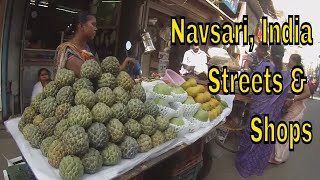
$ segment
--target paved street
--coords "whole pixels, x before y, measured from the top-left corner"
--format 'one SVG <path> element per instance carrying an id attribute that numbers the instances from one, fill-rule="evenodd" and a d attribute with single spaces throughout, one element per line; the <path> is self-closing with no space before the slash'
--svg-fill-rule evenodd
<path id="1" fill-rule="evenodd" d="M 304 116 L 303 121 L 309 120 L 308 121 L 312 122 L 313 128 L 313 140 L 311 144 L 307 145 L 301 143 L 295 146 L 295 151 L 290 154 L 290 158 L 285 164 L 279 165 L 269 165 L 262 177 L 250 177 L 249 180 L 300 180 L 304 179 L 313 180 L 319 179 L 320 155 L 320 128 L 319 124 L 320 110 L 320 98 L 316 98 L 312 100 L 310 99 L 306 101 L 307 108 Z M 205 180 L 238 180 L 242 179 L 234 166 L 234 162 L 235 154 L 230 153 L 220 148 L 220 147 L 215 146 L 214 154 L 216 155 L 212 167 L 211 171 L 209 175 Z"/>

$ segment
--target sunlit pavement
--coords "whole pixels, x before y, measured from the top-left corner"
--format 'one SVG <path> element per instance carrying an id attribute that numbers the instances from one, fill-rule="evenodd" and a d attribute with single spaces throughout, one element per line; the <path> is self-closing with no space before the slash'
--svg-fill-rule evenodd
<path id="1" fill-rule="evenodd" d="M 286 163 L 279 165 L 269 165 L 262 177 L 256 176 L 248 178 L 250 180 L 304 180 L 302 179 L 311 180 L 315 180 L 319 179 L 320 173 L 320 128 L 319 124 L 320 118 L 320 97 L 314 97 L 314 99 L 310 99 L 306 100 L 306 109 L 304 117 L 302 121 L 310 121 L 312 124 L 313 139 L 312 144 L 306 145 L 301 142 L 295 146 L 295 151 L 290 154 L 290 158 Z M 235 154 L 230 153 L 214 145 L 214 154 L 216 155 L 209 175 L 207 176 L 205 180 L 235 180 L 242 179 L 238 173 L 234 166 L 234 162 Z"/>

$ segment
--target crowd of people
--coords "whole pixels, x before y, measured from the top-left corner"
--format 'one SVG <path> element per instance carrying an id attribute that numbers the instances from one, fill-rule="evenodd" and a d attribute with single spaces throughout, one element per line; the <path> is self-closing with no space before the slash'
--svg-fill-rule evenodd
<path id="1" fill-rule="evenodd" d="M 303 93 L 300 95 L 292 95 L 290 87 L 291 79 L 291 69 L 295 66 L 302 66 L 301 56 L 297 54 L 292 54 L 287 65 L 283 67 L 284 46 L 280 45 L 271 46 L 269 56 L 269 47 L 259 43 L 255 53 L 251 55 L 247 54 L 243 56 L 242 61 L 240 65 L 242 70 L 251 73 L 257 72 L 264 73 L 266 66 L 270 67 L 270 72 L 282 72 L 283 78 L 283 93 L 278 95 L 274 94 L 268 95 L 267 94 L 253 95 L 250 107 L 250 117 L 257 115 L 263 116 L 265 114 L 269 114 L 269 120 L 275 123 L 282 121 L 288 123 L 291 121 L 297 121 L 301 120 L 305 109 L 304 100 L 313 95 L 318 85 L 318 81 L 314 79 L 310 79 L 309 84 L 305 86 Z M 57 53 L 55 58 L 56 62 L 55 69 L 66 68 L 73 71 L 79 78 L 81 65 L 88 59 L 94 59 L 99 61 L 98 55 L 93 53 L 89 47 L 88 42 L 94 39 L 96 32 L 96 17 L 87 13 L 79 13 L 77 21 L 71 27 L 70 31 L 74 33 L 73 37 L 69 42 L 63 43 L 57 48 Z M 289 156 L 289 152 L 288 143 L 284 144 L 277 143 L 275 144 L 254 144 L 250 139 L 251 128 L 250 127 L 250 121 L 248 121 L 240 144 L 240 150 L 236 159 L 236 167 L 242 177 L 248 177 L 252 175 L 262 175 L 269 163 L 278 164 L 286 162 Z M 198 46 L 193 46 L 186 54 L 183 63 L 190 64 L 190 60 L 199 60 L 199 66 L 195 67 L 195 71 L 202 72 L 206 65 L 206 53 L 200 50 Z M 43 89 L 51 80 L 51 75 L 49 70 L 44 68 L 39 70 L 38 76 L 39 81 L 34 87 L 32 98 L 43 90 Z M 120 68 L 123 69 L 130 63 L 135 61 L 131 58 L 126 58 Z M 182 67 L 180 72 L 184 74 L 186 70 Z M 272 84 L 271 80 L 269 83 Z"/>

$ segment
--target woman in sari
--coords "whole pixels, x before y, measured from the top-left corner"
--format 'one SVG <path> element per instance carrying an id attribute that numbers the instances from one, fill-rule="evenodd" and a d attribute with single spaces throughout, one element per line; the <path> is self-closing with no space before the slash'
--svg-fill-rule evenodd
<path id="1" fill-rule="evenodd" d="M 246 124 L 245 130 L 242 138 L 240 142 L 240 149 L 237 155 L 235 164 L 238 171 L 241 176 L 245 178 L 253 175 L 257 175 L 259 176 L 263 175 L 264 170 L 267 166 L 273 150 L 274 144 L 271 143 L 265 144 L 262 142 L 258 144 L 254 144 L 251 140 L 250 136 L 251 130 L 250 126 L 251 122 L 251 118 Z M 250 117 L 257 115 L 263 120 L 265 114 L 269 114 L 269 122 L 273 122 L 276 124 L 280 119 L 281 115 L 281 111 L 285 103 L 288 93 L 288 88 L 290 88 L 290 74 L 287 72 L 282 72 L 283 80 L 283 93 L 277 95 L 273 94 L 267 95 L 266 93 L 262 93 L 259 95 L 253 95 L 252 99 L 252 103 L 250 105 Z M 266 71 L 266 67 L 270 67 L 270 73 L 281 72 L 282 70 L 282 59 L 284 55 L 284 47 L 279 45 L 271 47 L 271 60 L 263 59 L 258 65 L 254 72 L 258 72 L 261 74 Z M 272 82 L 270 79 L 270 87 L 272 86 Z M 261 128 L 263 128 L 263 124 Z"/>
<path id="2" fill-rule="evenodd" d="M 81 65 L 87 60 L 91 60 L 93 59 L 99 62 L 97 54 L 92 54 L 90 49 L 88 43 L 93 40 L 96 34 L 97 29 L 96 24 L 96 18 L 92 15 L 86 12 L 80 12 L 77 17 L 76 22 L 70 25 L 67 33 L 74 34 L 73 38 L 68 42 L 63 43 L 57 48 L 57 52 L 55 58 L 55 72 L 61 68 L 65 68 L 73 71 L 78 79 L 80 77 L 80 73 Z M 126 58 L 122 65 L 120 67 L 121 71 L 125 69 L 129 63 L 134 63 L 134 58 Z"/>
<path id="3" fill-rule="evenodd" d="M 280 119 L 285 122 L 289 128 L 289 122 L 293 122 L 300 121 L 302 118 L 304 113 L 305 107 L 304 100 L 310 97 L 311 94 L 309 88 L 307 84 L 305 84 L 303 93 L 299 95 L 294 95 L 294 96 L 289 104 L 287 109 L 287 113 Z M 272 156 L 269 162 L 275 164 L 279 164 L 283 163 L 288 160 L 289 156 L 289 144 L 288 140 L 285 144 L 281 144 L 277 141 L 275 145 L 274 154 L 273 152 Z M 285 70 L 291 71 L 290 70 L 295 66 L 301 66 L 302 68 L 301 61 L 301 56 L 297 54 L 292 54 L 290 57 L 289 62 Z"/>

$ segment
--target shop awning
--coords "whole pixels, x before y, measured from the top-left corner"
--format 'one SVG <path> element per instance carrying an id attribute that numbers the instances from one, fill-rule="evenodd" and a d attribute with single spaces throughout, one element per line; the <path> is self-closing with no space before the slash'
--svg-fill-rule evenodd
<path id="1" fill-rule="evenodd" d="M 260 1 L 254 0 L 243 0 L 248 3 L 246 4 L 249 5 L 252 10 L 255 10 L 252 12 L 254 12 L 258 19 L 260 19 L 264 14 L 264 12 L 259 2 Z"/>
<path id="2" fill-rule="evenodd" d="M 210 6 L 218 12 L 222 17 L 226 19 L 230 22 L 233 23 L 237 22 L 236 19 L 234 19 L 230 17 L 218 7 L 213 3 L 209 0 L 197 0 L 205 4 Z"/>

